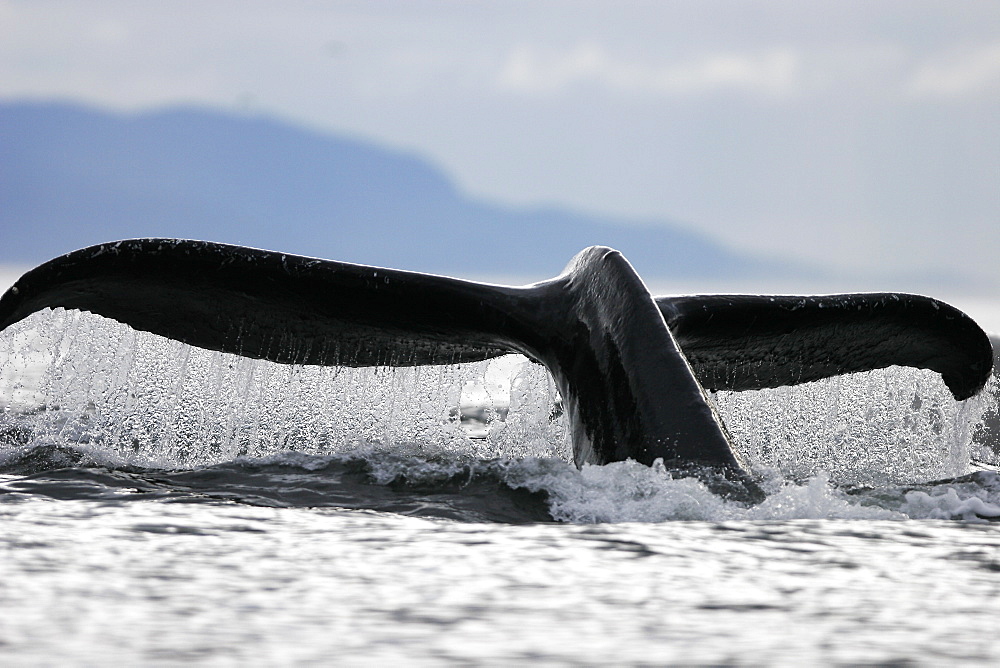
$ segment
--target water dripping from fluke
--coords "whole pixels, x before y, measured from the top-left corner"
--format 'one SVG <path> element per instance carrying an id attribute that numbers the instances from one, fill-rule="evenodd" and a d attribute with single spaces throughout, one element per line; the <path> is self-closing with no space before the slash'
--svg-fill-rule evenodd
<path id="1" fill-rule="evenodd" d="M 470 458 L 571 456 L 578 466 L 633 460 L 648 466 L 660 461 L 676 475 L 742 487 L 746 501 L 763 499 L 756 469 L 776 468 L 801 479 L 825 470 L 852 484 L 883 484 L 923 472 L 947 474 L 969 464 L 973 429 L 990 401 L 976 397 L 993 368 L 991 343 L 970 318 L 938 300 L 911 295 L 881 294 L 800 297 L 727 295 L 653 298 L 622 255 L 604 247 L 587 248 L 555 279 L 524 287 L 498 286 L 204 242 L 144 239 L 105 244 L 65 255 L 28 272 L 0 301 L 0 321 L 8 348 L 3 366 L 4 420 L 17 420 L 64 443 L 88 443 L 130 464 L 195 467 L 290 450 L 323 455 L 376 446 Z M 512 354 L 521 355 L 498 384 L 489 369 Z M 486 398 L 477 406 L 462 389 L 484 387 Z"/>

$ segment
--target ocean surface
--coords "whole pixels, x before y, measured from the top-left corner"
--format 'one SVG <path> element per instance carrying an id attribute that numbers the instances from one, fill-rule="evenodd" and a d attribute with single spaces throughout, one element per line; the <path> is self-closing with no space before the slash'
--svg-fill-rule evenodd
<path id="1" fill-rule="evenodd" d="M 390 661 L 414 665 L 664 665 L 995 665 L 1000 659 L 994 632 L 1000 613 L 1000 485 L 994 384 L 979 398 L 957 404 L 934 373 L 894 368 L 789 388 L 713 395 L 720 411 L 769 495 L 753 506 L 714 495 L 696 480 L 630 462 L 575 468 L 557 395 L 545 370 L 517 356 L 453 367 L 348 369 L 284 366 L 198 350 L 75 311 L 41 312 L 0 335 L 0 661 L 5 665 L 368 665 Z"/>

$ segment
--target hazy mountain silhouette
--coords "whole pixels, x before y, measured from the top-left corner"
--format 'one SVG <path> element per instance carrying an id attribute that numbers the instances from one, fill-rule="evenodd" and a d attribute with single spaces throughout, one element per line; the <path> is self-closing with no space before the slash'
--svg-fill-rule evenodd
<path id="1" fill-rule="evenodd" d="M 0 262 L 32 264 L 85 245 L 121 238 L 145 236 L 187 237 L 237 243 L 341 260 L 433 272 L 472 275 L 552 276 L 578 251 L 588 245 L 603 244 L 621 249 L 643 275 L 668 278 L 697 277 L 783 276 L 793 268 L 729 251 L 706 237 L 668 225 L 654 225 L 551 208 L 518 209 L 472 199 L 459 192 L 443 172 L 417 156 L 355 139 L 322 134 L 271 119 L 184 108 L 125 116 L 66 104 L 46 103 L 0 103 Z"/>

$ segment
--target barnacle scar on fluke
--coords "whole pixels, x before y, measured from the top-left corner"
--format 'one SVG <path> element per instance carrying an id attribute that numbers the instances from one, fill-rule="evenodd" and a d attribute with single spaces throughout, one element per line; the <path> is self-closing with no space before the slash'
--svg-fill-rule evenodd
<path id="1" fill-rule="evenodd" d="M 617 250 L 594 246 L 581 251 L 557 278 L 526 286 L 512 287 L 306 257 L 211 242 L 168 239 L 132 239 L 93 246 L 58 257 L 26 273 L 0 300 L 0 330 L 41 309 L 59 307 L 86 311 L 198 347 L 282 363 L 351 366 L 444 364 L 484 360 L 515 351 L 545 365 L 556 381 L 569 420 L 576 464 L 601 464 L 630 459 L 649 465 L 661 458 L 668 468 L 700 477 L 715 488 L 750 500 L 761 496 L 704 391 L 743 390 L 790 385 L 840 374 L 901 365 L 938 371 L 957 401 L 979 393 L 992 371 L 993 353 L 989 338 L 973 320 L 955 308 L 928 297 L 894 293 L 817 296 L 766 296 L 734 295 L 653 297 L 627 260 Z"/>

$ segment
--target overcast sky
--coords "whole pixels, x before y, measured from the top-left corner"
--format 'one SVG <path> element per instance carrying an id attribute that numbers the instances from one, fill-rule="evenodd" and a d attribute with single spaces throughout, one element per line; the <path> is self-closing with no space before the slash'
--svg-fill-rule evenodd
<path id="1" fill-rule="evenodd" d="M 553 203 L 582 210 L 677 222 L 709 233 L 732 245 L 856 268 L 959 270 L 1000 282 L 1000 1 L 907 1 L 636 2 L 471 2 L 293 2 L 180 2 L 0 0 L 0 99 L 69 99 L 128 111 L 185 103 L 271 114 L 333 132 L 353 134 L 418 151 L 445 169 L 470 193 L 510 204 Z"/>

